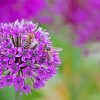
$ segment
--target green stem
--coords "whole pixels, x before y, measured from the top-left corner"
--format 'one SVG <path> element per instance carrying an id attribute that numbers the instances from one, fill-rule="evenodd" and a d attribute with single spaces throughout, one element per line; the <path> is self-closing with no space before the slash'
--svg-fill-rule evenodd
<path id="1" fill-rule="evenodd" d="M 15 100 L 20 100 L 20 93 L 15 91 Z"/>

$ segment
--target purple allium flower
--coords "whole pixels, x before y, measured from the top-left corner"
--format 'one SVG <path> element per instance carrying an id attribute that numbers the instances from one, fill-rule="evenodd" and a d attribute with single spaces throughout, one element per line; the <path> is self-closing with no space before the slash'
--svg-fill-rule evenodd
<path id="1" fill-rule="evenodd" d="M 100 14 L 100 0 L 58 0 L 60 1 L 59 4 L 59 10 L 61 13 L 61 14 L 63 17 L 66 24 L 70 24 L 71 27 L 73 31 L 73 33 L 76 33 L 77 37 L 75 43 L 75 44 L 80 45 L 87 43 L 98 41 L 100 41 L 100 22 L 99 18 Z"/>
<path id="2" fill-rule="evenodd" d="M 21 71 L 23 71 L 23 76 L 26 77 L 32 78 L 34 76 L 34 72 L 32 68 L 31 67 L 27 67 Z"/>
<path id="3" fill-rule="evenodd" d="M 11 75 L 7 75 L 3 77 L 3 80 L 4 86 L 11 86 L 13 82 L 13 76 Z"/>
<path id="4" fill-rule="evenodd" d="M 10 1 L 6 0 L 0 0 L 0 9 L 1 7 L 0 12 L 1 17 L 0 18 L 0 22 L 13 22 L 18 19 L 20 20 L 24 19 L 29 20 L 35 19 L 34 20 L 39 22 L 42 23 L 50 24 L 52 23 L 54 18 L 53 18 L 51 9 L 50 8 L 54 9 L 52 8 L 54 7 L 49 7 L 49 5 L 48 0 L 8 0 Z M 18 28 L 14 29 L 17 31 L 20 31 L 16 29 Z M 18 35 L 16 32 L 16 36 Z M 6 31 L 6 28 L 5 29 Z"/>
<path id="5" fill-rule="evenodd" d="M 4 87 L 4 83 L 2 79 L 0 77 L 0 88 L 3 88 Z"/>
<path id="6" fill-rule="evenodd" d="M 27 58 L 31 57 L 30 53 L 29 55 L 29 50 L 28 49 L 20 48 L 18 50 L 18 55 L 17 53 L 16 57 L 22 57 L 22 61 L 23 61 Z"/>
<path id="7" fill-rule="evenodd" d="M 49 67 L 46 71 L 46 77 L 47 79 L 52 78 L 55 73 L 56 75 L 56 70 L 58 70 L 54 67 Z"/>
<path id="8" fill-rule="evenodd" d="M 7 66 L 8 64 L 8 60 L 5 59 L 1 57 L 0 62 L 0 69 L 7 68 L 9 66 Z"/>
<path id="9" fill-rule="evenodd" d="M 45 2 L 46 4 L 45 0 L 29 0 L 31 1 L 27 0 L 9 0 L 11 1 L 4 0 L 0 0 L 0 6 L 1 10 L 0 11 L 1 17 L 0 18 L 0 22 L 14 22 L 15 20 L 24 18 L 27 19 L 32 19 L 34 17 L 35 19 L 37 15 L 38 16 L 40 14 L 41 10 L 43 10 L 45 6 Z"/>
<path id="10" fill-rule="evenodd" d="M 33 87 L 36 89 L 40 89 L 40 88 L 45 86 L 45 79 L 40 76 L 36 76 L 35 78 L 35 82 L 33 83 Z"/>
<path id="11" fill-rule="evenodd" d="M 57 49 L 53 47 L 49 37 L 49 33 L 43 30 L 39 26 L 39 28 L 36 26 L 38 25 L 31 22 L 27 22 L 23 20 L 21 22 L 17 21 L 13 23 L 1 23 L 0 26 L 0 39 L 2 40 L 0 43 L 0 88 L 2 88 L 6 86 L 14 86 L 15 90 L 21 92 L 19 93 L 23 93 L 23 92 L 27 94 L 31 92 L 32 90 L 32 88 L 39 89 L 42 87 L 44 87 L 46 82 L 49 78 L 51 78 L 56 74 L 57 68 L 61 63 L 61 61 L 59 57 L 58 49 Z M 31 82 L 30 84 L 26 81 L 30 78 Z M 16 27 L 18 31 L 15 31 L 16 29 Z M 18 35 L 16 35 L 16 32 L 17 32 Z"/>
<path id="12" fill-rule="evenodd" d="M 33 87 L 36 89 L 40 89 L 41 87 L 40 83 L 38 82 L 34 82 Z"/>
<path id="13" fill-rule="evenodd" d="M 31 93 L 31 87 L 29 85 L 23 84 L 25 85 L 22 85 L 21 91 L 27 94 L 30 93 Z"/>
<path id="14" fill-rule="evenodd" d="M 13 83 L 16 91 L 19 91 L 21 89 L 21 85 L 22 87 L 24 83 L 24 79 L 20 76 L 16 76 L 13 80 Z"/>
<path id="15" fill-rule="evenodd" d="M 12 63 L 9 67 L 10 71 L 14 74 L 15 72 L 15 74 L 18 73 L 19 69 L 20 70 L 19 64 L 18 66 L 18 63 L 12 62 Z"/>

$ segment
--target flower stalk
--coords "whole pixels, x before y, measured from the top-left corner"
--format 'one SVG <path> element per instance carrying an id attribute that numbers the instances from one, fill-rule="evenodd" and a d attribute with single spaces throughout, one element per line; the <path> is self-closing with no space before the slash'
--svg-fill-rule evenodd
<path id="1" fill-rule="evenodd" d="M 15 92 L 15 100 L 20 100 L 20 93 L 16 91 Z"/>

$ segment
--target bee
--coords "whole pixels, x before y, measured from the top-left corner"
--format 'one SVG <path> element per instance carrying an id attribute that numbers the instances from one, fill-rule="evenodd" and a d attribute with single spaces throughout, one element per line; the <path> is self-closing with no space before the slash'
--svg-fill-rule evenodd
<path id="1" fill-rule="evenodd" d="M 27 37 L 24 43 L 24 46 L 23 47 L 27 49 L 28 48 L 29 48 L 34 38 L 34 34 L 32 33 L 28 33 Z"/>
<path id="2" fill-rule="evenodd" d="M 58 52 L 59 52 L 63 50 L 62 48 L 53 48 Z"/>
<path id="3" fill-rule="evenodd" d="M 34 48 L 36 48 L 38 43 L 37 42 L 35 39 L 35 35 L 32 33 L 28 33 L 26 40 L 25 39 L 24 46 L 23 47 L 27 49 L 28 48 L 36 49 Z"/>
<path id="4" fill-rule="evenodd" d="M 34 39 L 30 46 L 31 49 L 35 49 L 38 45 L 38 42 Z"/>
<path id="5" fill-rule="evenodd" d="M 48 59 L 50 59 L 52 56 L 52 52 L 53 52 L 51 47 L 45 45 L 44 48 L 44 53 L 45 51 L 48 55 Z"/>
<path id="6" fill-rule="evenodd" d="M 52 58 L 53 52 L 57 52 L 55 53 L 62 51 L 62 48 L 52 48 L 49 46 L 45 45 L 44 48 L 44 52 L 48 53 L 48 57 L 49 59 Z"/>

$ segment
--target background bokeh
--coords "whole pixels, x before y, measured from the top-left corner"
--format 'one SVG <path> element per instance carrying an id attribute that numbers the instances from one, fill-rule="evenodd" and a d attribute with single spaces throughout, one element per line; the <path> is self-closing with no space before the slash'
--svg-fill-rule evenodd
<path id="1" fill-rule="evenodd" d="M 21 100 L 100 100 L 100 60 L 100 45 L 99 41 L 100 33 L 100 22 L 96 23 L 98 18 L 97 15 L 100 15 L 100 1 L 98 0 L 87 0 L 88 1 L 92 1 L 92 3 L 88 8 L 84 6 L 83 1 L 85 2 L 86 0 L 0 0 L 0 21 L 3 22 L 12 22 L 18 19 L 21 20 L 22 18 L 27 20 L 31 20 L 36 23 L 37 22 L 43 29 L 47 29 L 47 30 L 50 34 L 52 42 L 55 47 L 59 47 L 63 49 L 60 53 L 61 59 L 62 59 L 62 63 L 59 67 L 58 73 L 53 79 L 49 80 L 45 87 L 39 90 L 35 90 L 30 94 L 26 95 L 24 94 L 20 96 L 18 94 L 17 97 Z M 15 92 L 13 87 L 11 88 L 7 87 L 0 90 L 0 100 L 15 100 Z M 77 8 L 79 9 L 80 13 L 78 13 L 78 18 L 76 15 L 71 14 L 73 11 L 75 14 Z M 81 10 L 85 12 L 86 12 L 87 18 L 81 11 Z M 91 9 L 94 10 L 94 14 L 90 12 Z M 95 4 L 94 9 L 92 8 L 92 4 Z M 79 41 L 78 41 L 81 36 L 82 41 Z M 89 29 L 93 29 L 94 28 L 93 32 Z M 77 40 L 79 45 L 76 44 Z M 87 13 L 90 13 L 88 17 Z M 82 27 L 82 31 L 78 31 L 81 29 Z M 89 18 L 93 17 L 91 20 Z M 81 35 L 81 32 L 82 32 L 83 35 Z M 68 6 L 71 5 L 70 7 Z"/>

